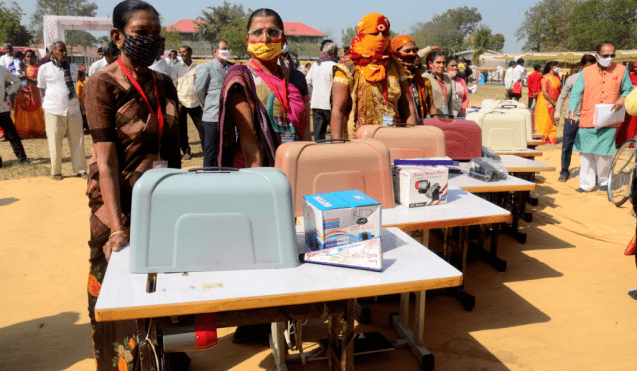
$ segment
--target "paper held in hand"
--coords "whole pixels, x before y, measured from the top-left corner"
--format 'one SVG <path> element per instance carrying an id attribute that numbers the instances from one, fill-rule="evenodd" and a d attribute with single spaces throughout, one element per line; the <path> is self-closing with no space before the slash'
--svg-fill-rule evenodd
<path id="1" fill-rule="evenodd" d="M 625 106 L 616 111 L 612 111 L 613 104 L 595 104 L 594 121 L 594 127 L 598 129 L 610 126 L 619 123 L 623 122 L 625 117 L 626 111 Z"/>

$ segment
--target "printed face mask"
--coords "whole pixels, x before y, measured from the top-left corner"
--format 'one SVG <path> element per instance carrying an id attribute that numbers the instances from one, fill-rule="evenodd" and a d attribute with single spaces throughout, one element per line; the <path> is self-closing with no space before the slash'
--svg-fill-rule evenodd
<path id="1" fill-rule="evenodd" d="M 221 59 L 226 60 L 228 60 L 230 56 L 230 50 L 218 50 L 218 55 Z"/>
<path id="2" fill-rule="evenodd" d="M 265 61 L 269 61 L 279 56 L 282 51 L 282 47 L 281 40 L 267 43 L 259 42 L 254 43 L 250 42 L 248 44 L 247 50 L 257 59 Z"/>
<path id="3" fill-rule="evenodd" d="M 603 67 L 609 67 L 614 60 L 615 59 L 611 57 L 607 58 L 603 58 L 598 54 L 597 53 L 598 63 Z"/>
<path id="4" fill-rule="evenodd" d="M 146 67 L 151 66 L 155 60 L 162 47 L 163 39 L 161 36 L 131 36 L 125 35 L 125 40 L 121 51 L 134 63 L 139 66 Z"/>

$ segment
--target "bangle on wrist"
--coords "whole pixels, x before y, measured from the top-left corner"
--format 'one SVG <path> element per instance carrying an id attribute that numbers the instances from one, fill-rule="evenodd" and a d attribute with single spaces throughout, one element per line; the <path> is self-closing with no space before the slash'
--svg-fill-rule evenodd
<path id="1" fill-rule="evenodd" d="M 126 233 L 130 230 L 126 229 L 124 230 L 119 230 L 114 232 L 110 234 L 109 238 L 108 238 L 109 240 L 116 235 L 122 233 Z"/>

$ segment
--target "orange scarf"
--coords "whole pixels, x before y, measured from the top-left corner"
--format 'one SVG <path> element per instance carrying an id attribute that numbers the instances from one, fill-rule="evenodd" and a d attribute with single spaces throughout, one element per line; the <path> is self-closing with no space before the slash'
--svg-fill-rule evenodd
<path id="1" fill-rule="evenodd" d="M 414 39 L 411 36 L 407 35 L 400 35 L 395 37 L 395 38 L 391 40 L 391 46 L 394 52 L 398 52 L 399 49 L 406 44 L 410 42 L 414 42 L 415 43 Z"/>
<path id="2" fill-rule="evenodd" d="M 420 117 L 424 118 L 428 112 L 428 95 L 425 81 L 419 72 L 410 70 L 406 68 L 405 70 L 407 79 L 410 83 L 412 82 L 416 87 L 420 103 L 420 106 L 415 108 L 420 110 Z M 405 35 L 400 35 L 391 40 L 391 47 L 398 58 L 412 64 L 416 56 L 412 55 L 403 56 L 403 55 L 397 51 L 406 44 L 410 42 L 415 42 L 412 37 Z"/>
<path id="3" fill-rule="evenodd" d="M 361 72 L 367 81 L 372 83 L 386 81 L 386 66 L 390 58 L 392 50 L 391 49 L 389 36 L 377 36 L 368 34 L 376 34 L 380 32 L 388 32 L 390 27 L 389 20 L 383 15 L 376 13 L 372 13 L 367 15 L 358 23 L 357 28 L 358 34 L 353 40 L 350 48 L 348 52 L 351 56 L 351 60 Z"/>

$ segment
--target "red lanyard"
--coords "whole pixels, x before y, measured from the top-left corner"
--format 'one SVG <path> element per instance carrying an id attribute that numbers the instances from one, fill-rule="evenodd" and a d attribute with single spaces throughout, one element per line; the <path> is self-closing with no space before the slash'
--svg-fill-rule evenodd
<path id="1" fill-rule="evenodd" d="M 388 105 L 387 98 L 388 83 L 387 82 L 388 76 L 386 79 L 382 81 L 382 86 L 383 92 L 384 102 L 383 102 L 386 107 Z"/>
<path id="2" fill-rule="evenodd" d="M 442 82 L 444 81 L 439 80 L 437 76 L 436 75 L 436 80 L 437 80 L 441 88 L 441 90 L 443 90 L 444 101 L 446 102 L 447 100 L 447 90 L 446 85 Z"/>
<path id="3" fill-rule="evenodd" d="M 130 81 L 147 104 L 151 114 L 154 122 L 158 131 L 159 143 L 159 149 L 161 146 L 161 138 L 163 130 L 164 123 L 164 119 L 159 102 L 159 98 L 155 75 L 151 71 L 151 74 L 154 86 L 156 103 L 157 103 L 157 114 L 155 114 L 151 105 L 148 100 L 146 95 L 140 86 L 131 73 L 126 67 L 121 59 L 118 59 L 118 63 Z"/>
<path id="4" fill-rule="evenodd" d="M 287 122 L 287 114 L 289 105 L 288 104 L 288 95 L 285 76 L 282 70 L 283 80 L 282 86 L 283 94 L 282 96 L 269 77 L 267 73 L 258 65 L 258 62 L 253 59 L 253 66 L 262 73 L 265 77 L 268 85 L 275 95 L 277 99 L 280 103 L 282 107 L 284 118 Z"/>

